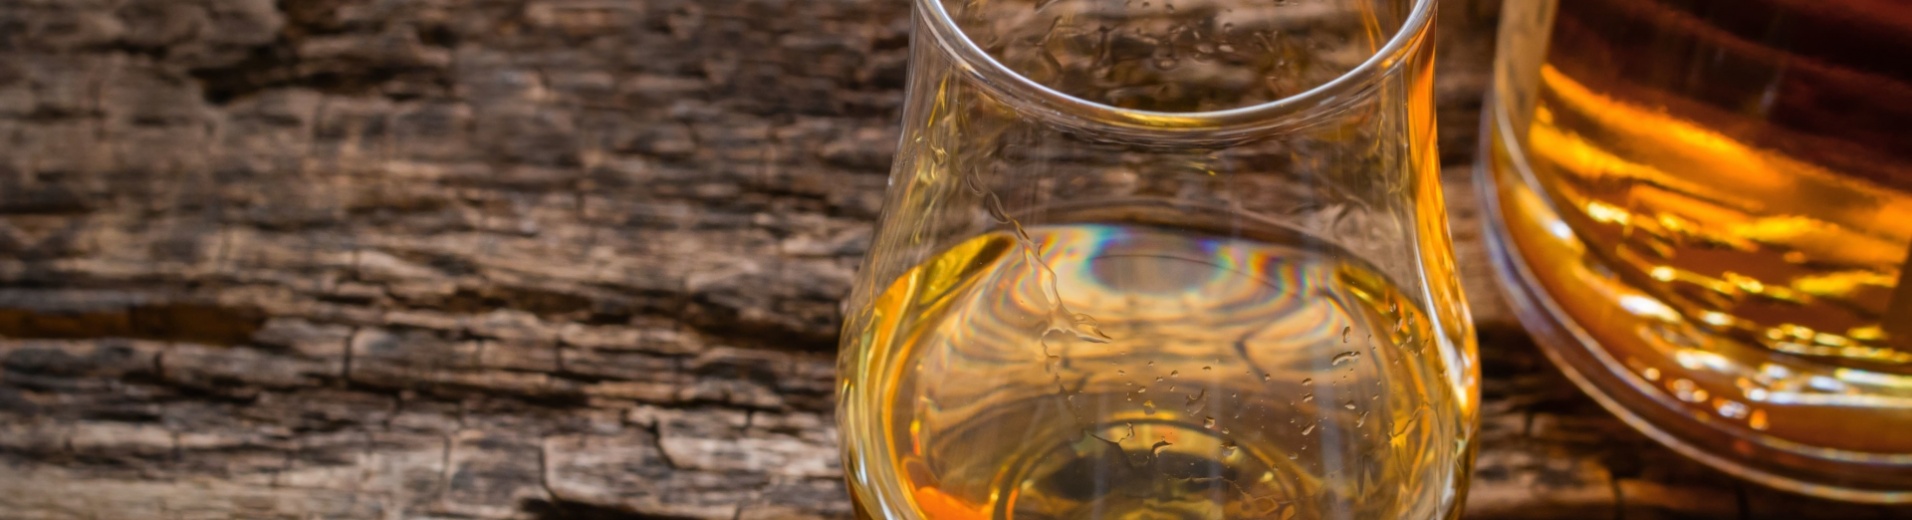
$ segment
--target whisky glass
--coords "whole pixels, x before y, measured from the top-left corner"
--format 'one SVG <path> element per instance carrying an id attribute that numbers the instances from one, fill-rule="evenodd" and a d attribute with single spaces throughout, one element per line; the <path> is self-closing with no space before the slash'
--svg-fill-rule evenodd
<path id="1" fill-rule="evenodd" d="M 1493 94 L 1486 107 L 1482 177 L 1494 261 L 1513 303 L 1550 357 L 1580 386 L 1632 426 L 1686 455 L 1754 482 L 1824 497 L 1885 504 L 1912 502 L 1912 280 L 1912 131 L 1912 60 L 1912 2 L 1860 0 L 1508 0 L 1504 6 Z"/>
<path id="2" fill-rule="evenodd" d="M 1051 518 L 1448 518 L 1458 513 L 1471 464 L 1477 393 L 1474 339 L 1457 282 L 1438 176 L 1432 101 L 1432 0 L 1340 0 L 1298 1 L 917 0 L 914 4 L 911 67 L 902 136 L 883 211 L 846 312 L 840 357 L 839 420 L 847 476 L 859 517 L 916 519 Z"/>

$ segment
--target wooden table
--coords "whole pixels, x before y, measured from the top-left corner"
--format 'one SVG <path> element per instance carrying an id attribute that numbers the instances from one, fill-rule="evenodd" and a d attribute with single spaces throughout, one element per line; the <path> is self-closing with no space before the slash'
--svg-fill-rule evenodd
<path id="1" fill-rule="evenodd" d="M 834 518 L 848 515 L 830 418 L 837 303 L 866 244 L 896 135 L 907 39 L 904 0 L 9 0 L 0 9 L 0 518 Z M 1904 518 L 1912 512 L 1817 502 L 1738 483 L 1656 446 L 1594 406 L 1539 357 L 1494 292 L 1482 263 L 1476 200 L 1467 180 L 1496 0 L 1447 0 L 1442 7 L 1440 114 L 1449 188 L 1475 313 L 1481 321 L 1485 416 L 1471 518 Z"/>

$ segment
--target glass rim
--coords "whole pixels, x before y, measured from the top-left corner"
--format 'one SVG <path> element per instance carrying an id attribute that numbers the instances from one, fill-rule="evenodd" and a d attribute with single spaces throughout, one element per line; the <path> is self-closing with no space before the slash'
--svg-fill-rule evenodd
<path id="1" fill-rule="evenodd" d="M 1355 67 L 1302 92 L 1261 103 L 1213 111 L 1173 112 L 1127 109 L 1063 93 L 1011 69 L 984 50 L 961 29 L 940 0 L 914 0 L 936 45 L 949 55 L 966 74 L 1007 103 L 1020 108 L 1035 108 L 1034 114 L 1077 128 L 1123 128 L 1158 135 L 1165 133 L 1232 134 L 1268 130 L 1311 119 L 1310 115 L 1331 110 L 1360 98 L 1363 93 L 1397 71 L 1399 66 L 1423 46 L 1435 15 L 1436 0 L 1412 0 L 1408 15 L 1381 46 Z"/>

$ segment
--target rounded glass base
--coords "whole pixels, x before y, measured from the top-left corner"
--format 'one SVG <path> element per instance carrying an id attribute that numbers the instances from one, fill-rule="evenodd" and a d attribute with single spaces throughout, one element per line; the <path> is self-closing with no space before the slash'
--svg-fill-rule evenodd
<path id="1" fill-rule="evenodd" d="M 1912 377 L 1838 366 L 1776 352 L 1714 333 L 1705 324 L 1693 322 L 1607 271 L 1530 183 L 1533 178 L 1505 148 L 1490 147 L 1477 174 L 1487 217 L 1485 234 L 1502 290 L 1543 351 L 1574 383 L 1631 426 L 1670 448 L 1718 469 L 1767 486 L 1831 499 L 1870 503 L 1912 503 L 1912 391 Z"/>

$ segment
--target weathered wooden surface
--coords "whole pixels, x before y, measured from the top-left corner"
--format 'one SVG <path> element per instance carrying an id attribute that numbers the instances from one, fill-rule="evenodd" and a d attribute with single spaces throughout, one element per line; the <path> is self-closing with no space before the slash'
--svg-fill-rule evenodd
<path id="1" fill-rule="evenodd" d="M 884 185 L 905 68 L 906 1 L 889 0 L 0 0 L 0 518 L 790 518 L 847 516 L 830 418 L 836 299 L 845 291 Z M 1893 511 L 1804 500 L 1737 483 L 1659 448 L 1591 405 L 1535 353 L 1487 284 L 1467 174 L 1495 1 L 1449 0 L 1444 4 L 1440 115 L 1456 221 L 1484 339 L 1486 424 L 1469 516 L 1480 518 L 1893 518 Z"/>

